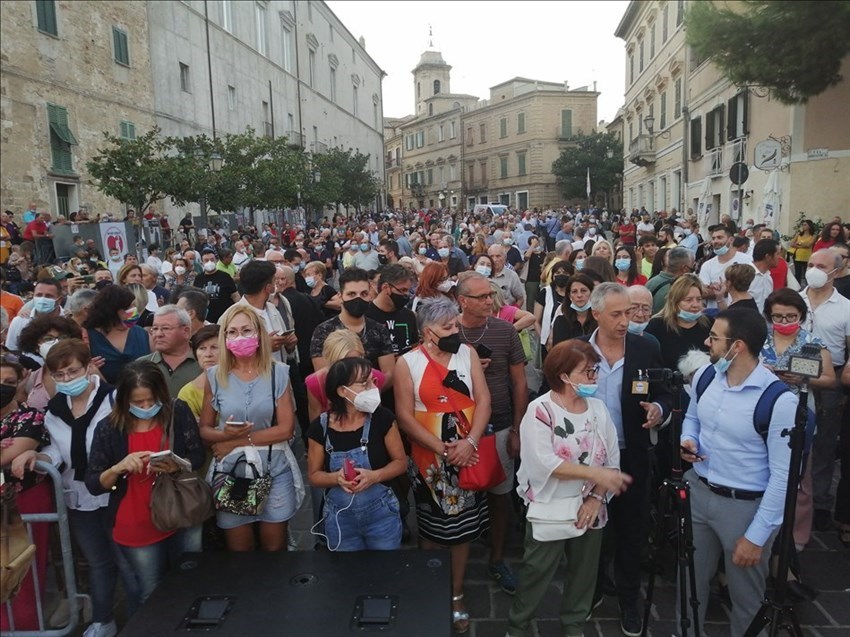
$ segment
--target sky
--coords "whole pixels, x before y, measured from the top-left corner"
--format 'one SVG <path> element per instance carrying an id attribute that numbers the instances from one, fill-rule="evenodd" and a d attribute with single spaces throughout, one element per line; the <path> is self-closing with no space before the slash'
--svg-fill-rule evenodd
<path id="1" fill-rule="evenodd" d="M 429 42 L 429 24 L 433 32 L 434 49 L 441 51 L 444 59 L 451 67 L 451 91 L 488 99 L 490 87 L 517 76 L 552 82 L 568 82 L 570 87 L 592 86 L 595 80 L 599 91 L 597 120 L 611 121 L 622 104 L 625 86 L 625 63 L 624 42 L 613 35 L 628 5 L 628 1 L 523 1 L 493 0 L 489 2 L 440 0 L 425 2 L 412 0 L 396 1 L 327 0 L 327 4 L 355 37 L 365 37 L 367 52 L 387 74 L 383 83 L 384 117 L 399 117 L 414 113 L 413 77 L 411 73 Z"/>

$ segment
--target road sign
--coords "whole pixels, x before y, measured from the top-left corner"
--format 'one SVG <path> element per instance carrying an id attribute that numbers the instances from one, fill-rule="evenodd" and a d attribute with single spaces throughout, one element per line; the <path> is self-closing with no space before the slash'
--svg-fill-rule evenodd
<path id="1" fill-rule="evenodd" d="M 729 178 L 734 185 L 742 185 L 747 181 L 749 174 L 747 165 L 743 162 L 735 162 L 730 169 Z"/>

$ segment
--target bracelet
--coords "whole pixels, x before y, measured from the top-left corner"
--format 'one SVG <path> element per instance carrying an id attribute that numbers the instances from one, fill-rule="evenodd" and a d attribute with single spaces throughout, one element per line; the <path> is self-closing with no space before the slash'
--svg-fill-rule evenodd
<path id="1" fill-rule="evenodd" d="M 252 441 L 250 433 L 248 433 L 247 436 L 248 441 L 251 446 L 254 446 L 253 441 Z"/>
<path id="2" fill-rule="evenodd" d="M 588 495 L 588 496 L 593 498 L 599 501 L 605 505 L 606 501 L 605 497 L 596 493 L 591 491 Z"/>
<path id="3" fill-rule="evenodd" d="M 449 457 L 448 456 L 448 450 L 446 446 L 444 445 L 442 453 L 442 456 L 445 458 Z"/>
<path id="4" fill-rule="evenodd" d="M 467 436 L 465 439 L 473 448 L 477 453 L 478 451 L 478 445 L 471 436 Z"/>

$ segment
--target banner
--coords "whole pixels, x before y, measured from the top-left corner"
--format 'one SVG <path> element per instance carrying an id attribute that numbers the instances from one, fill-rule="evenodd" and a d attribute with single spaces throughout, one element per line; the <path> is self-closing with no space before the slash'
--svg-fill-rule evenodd
<path id="1" fill-rule="evenodd" d="M 110 250 L 117 249 L 121 257 L 128 253 L 128 244 L 124 222 L 103 222 L 99 224 L 104 254 L 104 258 L 108 258 Z"/>
<path id="2" fill-rule="evenodd" d="M 586 188 L 587 198 L 590 199 L 591 193 L 591 186 L 590 175 L 589 166 L 587 169 Z"/>

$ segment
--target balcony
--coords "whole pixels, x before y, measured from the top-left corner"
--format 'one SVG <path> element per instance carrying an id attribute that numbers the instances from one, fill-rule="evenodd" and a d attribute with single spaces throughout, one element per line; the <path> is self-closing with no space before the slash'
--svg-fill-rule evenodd
<path id="1" fill-rule="evenodd" d="M 314 154 L 324 154 L 328 152 L 328 148 L 327 144 L 320 142 L 316 141 L 310 144 L 310 152 Z"/>
<path id="2" fill-rule="evenodd" d="M 291 131 L 287 132 L 286 136 L 288 145 L 293 148 L 304 148 L 304 138 L 302 134 L 296 131 Z"/>
<path id="3" fill-rule="evenodd" d="M 708 170 L 708 175 L 711 177 L 721 177 L 725 173 L 723 161 L 723 147 L 718 147 L 707 151 L 706 155 Z"/>
<path id="4" fill-rule="evenodd" d="M 747 138 L 741 138 L 726 144 L 727 168 L 731 168 L 734 163 L 741 162 L 747 163 Z"/>
<path id="5" fill-rule="evenodd" d="M 644 167 L 655 163 L 655 159 L 656 153 L 654 147 L 653 136 L 645 134 L 639 136 L 630 142 L 629 151 L 629 161 L 638 166 Z"/>

